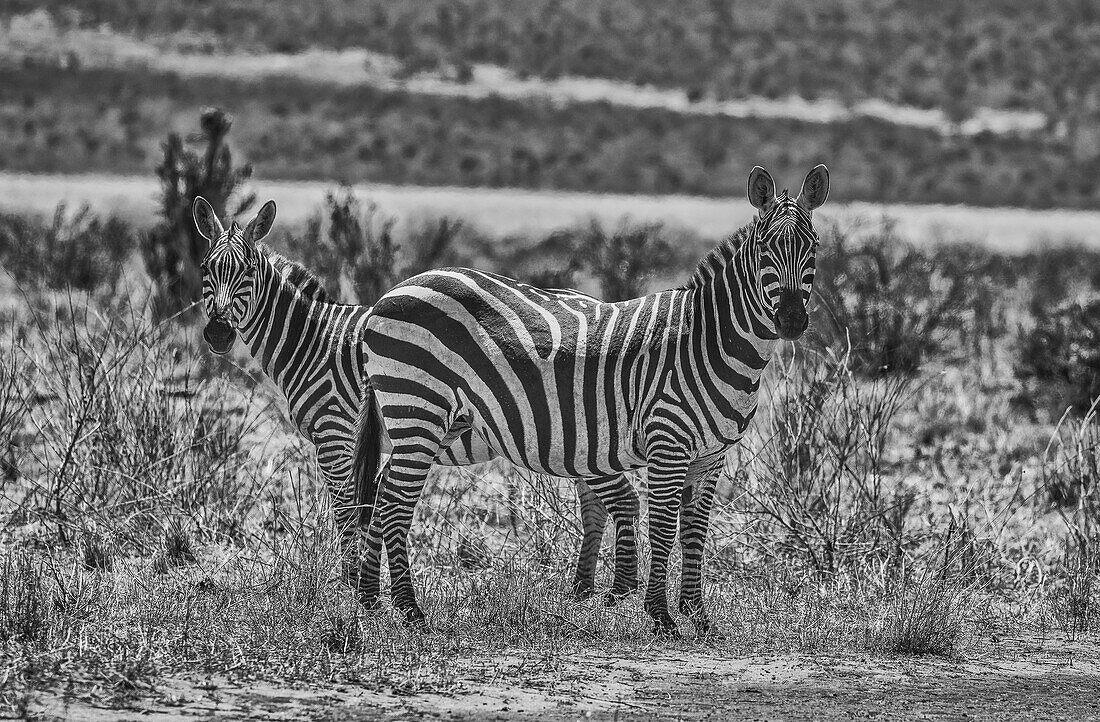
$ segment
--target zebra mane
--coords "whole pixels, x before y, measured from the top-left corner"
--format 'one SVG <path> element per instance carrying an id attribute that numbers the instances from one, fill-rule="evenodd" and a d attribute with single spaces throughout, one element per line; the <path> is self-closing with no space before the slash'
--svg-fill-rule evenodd
<path id="1" fill-rule="evenodd" d="M 753 227 L 753 221 L 744 225 L 706 254 L 697 265 L 689 281 L 681 288 L 686 289 L 696 288 L 706 283 L 715 273 L 730 263 L 740 248 L 748 239 Z"/>
<path id="2" fill-rule="evenodd" d="M 289 259 L 264 244 L 260 244 L 258 248 L 268 259 L 286 282 L 297 288 L 304 297 L 323 303 L 335 303 L 334 299 L 328 294 L 321 279 L 311 270 L 300 263 Z"/>

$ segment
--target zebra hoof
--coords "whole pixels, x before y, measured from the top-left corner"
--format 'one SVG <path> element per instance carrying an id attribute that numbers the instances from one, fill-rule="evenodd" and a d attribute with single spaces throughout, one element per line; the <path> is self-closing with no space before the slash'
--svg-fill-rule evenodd
<path id="1" fill-rule="evenodd" d="M 669 614 L 665 613 L 666 614 L 654 617 L 654 626 L 653 631 L 656 637 L 660 639 L 682 639 L 681 635 L 675 621 Z"/>
<path id="2" fill-rule="evenodd" d="M 708 637 L 712 635 L 714 631 L 713 627 L 709 619 L 704 615 L 696 615 L 696 616 L 689 618 L 695 628 L 697 637 Z"/>
<path id="3" fill-rule="evenodd" d="M 361 593 L 357 595 L 357 600 L 361 608 L 368 613 L 376 613 L 382 610 L 382 604 L 380 595 L 370 595 Z"/>
<path id="4" fill-rule="evenodd" d="M 620 604 L 628 597 L 636 591 L 638 587 L 623 589 L 617 589 L 613 588 L 604 595 L 603 602 L 604 606 L 609 607 L 614 607 Z"/>
<path id="5" fill-rule="evenodd" d="M 403 626 L 412 630 L 425 633 L 432 631 L 425 615 L 418 605 L 414 605 L 399 609 Z"/>
<path id="6" fill-rule="evenodd" d="M 708 616 L 701 606 L 696 603 L 685 604 L 683 602 L 680 606 L 681 611 L 693 625 L 696 631 L 698 637 L 708 636 L 712 630 L 712 626 Z"/>
<path id="7" fill-rule="evenodd" d="M 574 580 L 571 590 L 571 596 L 578 601 L 584 601 L 590 599 L 594 593 L 594 585 L 590 582 L 586 581 Z"/>

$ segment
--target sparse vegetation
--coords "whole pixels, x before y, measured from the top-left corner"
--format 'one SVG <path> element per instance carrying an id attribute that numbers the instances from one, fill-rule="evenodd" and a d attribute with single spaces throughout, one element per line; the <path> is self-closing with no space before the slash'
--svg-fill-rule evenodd
<path id="1" fill-rule="evenodd" d="M 1089 115 L 1090 79 L 1096 74 L 1098 18 L 1089 0 L 1073 0 L 1045 10 L 1021 0 L 989 0 L 934 8 L 907 0 L 829 0 L 809 5 L 790 1 L 764 6 L 744 0 L 720 3 L 692 0 L 673 7 L 655 0 L 626 3 L 616 0 L 511 3 L 504 0 L 452 0 L 414 4 L 385 0 L 323 0 L 307 5 L 257 0 L 231 0 L 216 7 L 185 7 L 168 2 L 135 3 L 130 0 L 52 1 L 10 0 L 2 14 L 12 15 L 45 8 L 62 26 L 112 27 L 146 36 L 189 30 L 207 47 L 298 52 L 310 47 L 364 47 L 397 56 L 413 71 L 442 68 L 460 77 L 475 63 L 496 63 L 528 76 L 555 78 L 565 75 L 586 75 L 687 90 L 693 98 L 761 95 L 776 99 L 790 94 L 852 102 L 871 97 L 922 107 L 945 107 L 955 116 L 972 113 L 976 106 L 1041 108 L 1062 121 L 1081 123 Z"/>
<path id="2" fill-rule="evenodd" d="M 416 692 L 457 690 L 472 661 L 516 650 L 553 662 L 595 646 L 637 656 L 652 643 L 638 598 L 615 610 L 572 601 L 570 560 L 580 536 L 571 484 L 498 466 L 434 471 L 412 532 L 425 609 L 439 634 L 422 638 L 386 615 L 366 614 L 340 582 L 327 498 L 307 444 L 295 434 L 269 387 L 208 356 L 188 323 L 151 321 L 140 287 L 120 286 L 117 293 L 59 294 L 28 280 L 0 326 L 0 435 L 10 440 L 0 490 L 0 515 L 7 535 L 0 544 L 0 643 L 10 661 L 1 703 L 17 711 L 60 682 L 58 660 L 111 691 L 110 705 L 140 698 L 155 680 L 185 670 L 306 679 Z M 766 379 L 761 411 L 722 484 L 708 549 L 708 592 L 713 621 L 725 636 L 696 640 L 694 650 L 724 655 L 787 650 L 958 656 L 983 645 L 989 629 L 1047 634 L 1050 625 L 1080 640 L 1096 632 L 1098 615 L 1096 460 L 1100 446 L 1091 417 L 1063 421 L 1021 413 L 1006 398 L 1016 382 L 1007 366 L 981 383 L 960 329 L 972 318 L 964 304 L 952 308 L 933 344 L 911 329 L 905 338 L 922 343 L 921 362 L 903 374 L 864 375 L 855 351 L 804 348 L 777 361 Z M 640 292 L 677 263 L 669 252 L 662 267 L 596 263 L 576 252 L 576 238 L 690 255 L 707 242 L 653 227 L 569 228 L 546 239 L 490 239 L 452 218 L 400 226 L 349 194 L 333 193 L 319 228 L 281 239 L 293 256 L 319 247 L 312 260 L 335 289 L 344 269 L 324 256 L 360 261 L 367 243 L 380 243 L 379 269 L 394 280 L 421 265 L 471 257 L 502 272 L 550 267 L 573 285 L 598 285 L 601 269 L 623 270 L 622 294 Z M 911 310 L 936 299 L 973 268 L 969 261 L 934 266 L 923 250 L 907 249 L 886 270 L 908 280 L 881 284 L 874 252 L 822 257 L 822 273 L 845 279 L 838 290 L 866 289 Z M 1037 264 L 1000 259 L 999 288 L 1026 287 Z M 1019 292 L 996 297 L 1012 318 L 1031 317 L 1033 297 Z M 998 356 L 1012 353 L 1007 323 L 985 328 Z M 347 272 L 344 288 L 365 282 L 356 267 Z M 332 241 L 325 224 L 339 222 L 342 235 Z M 1034 441 L 1056 434 L 1049 450 Z"/>

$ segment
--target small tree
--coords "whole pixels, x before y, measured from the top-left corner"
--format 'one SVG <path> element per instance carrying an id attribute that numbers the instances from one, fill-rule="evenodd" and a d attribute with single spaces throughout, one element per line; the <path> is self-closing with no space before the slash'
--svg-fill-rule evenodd
<path id="1" fill-rule="evenodd" d="M 198 266 L 208 246 L 193 224 L 191 210 L 195 197 L 200 195 L 208 200 L 219 217 L 226 217 L 230 199 L 238 194 L 243 184 L 251 177 L 252 167 L 248 164 L 236 169 L 226 139 L 233 119 L 219 108 L 205 108 L 200 117 L 200 136 L 191 140 L 205 143 L 205 149 L 200 153 L 187 147 L 179 134 L 170 133 L 163 146 L 163 162 L 155 169 L 162 186 L 161 210 L 162 222 L 142 237 L 142 251 L 146 269 L 155 284 L 154 311 L 158 318 L 166 318 L 180 311 L 199 299 L 201 292 L 201 276 Z M 240 197 L 228 215 L 234 217 L 248 210 L 255 203 L 255 195 L 250 193 Z"/>

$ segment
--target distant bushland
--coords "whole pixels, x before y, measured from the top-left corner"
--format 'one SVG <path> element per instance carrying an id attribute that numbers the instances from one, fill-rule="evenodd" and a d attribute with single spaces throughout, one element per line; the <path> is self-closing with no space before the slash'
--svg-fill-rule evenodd
<path id="1" fill-rule="evenodd" d="M 1065 207 L 1100 208 L 1100 162 L 1072 162 L 1064 143 L 1042 137 L 954 136 L 863 118 L 828 124 L 784 120 L 689 116 L 662 110 L 641 111 L 599 103 L 558 106 L 548 102 L 433 97 L 366 87 L 334 87 L 278 77 L 252 83 L 214 78 L 188 78 L 139 70 L 74 70 L 34 67 L 0 69 L 0 166 L 10 171 L 71 173 L 104 172 L 146 174 L 158 161 L 165 132 L 190 133 L 198 108 L 211 104 L 225 109 L 237 118 L 231 145 L 253 164 L 257 174 L 266 178 L 623 193 L 741 196 L 745 166 L 763 162 L 779 177 L 795 177 L 803 168 L 825 160 L 836 177 L 835 200 L 920 203 L 963 203 L 982 206 Z"/>

